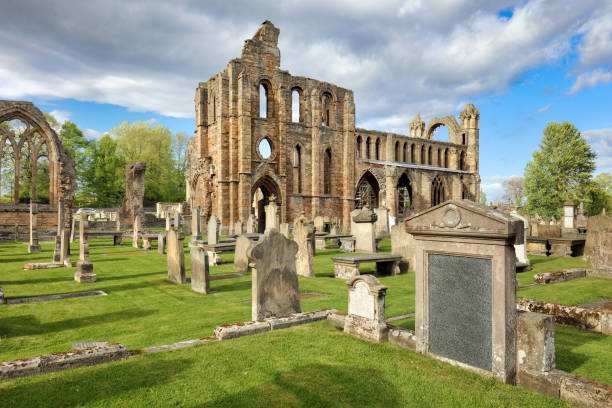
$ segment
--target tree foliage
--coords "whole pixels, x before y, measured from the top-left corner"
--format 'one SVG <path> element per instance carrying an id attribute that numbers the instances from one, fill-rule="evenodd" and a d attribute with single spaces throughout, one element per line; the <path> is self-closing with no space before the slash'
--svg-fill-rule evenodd
<path id="1" fill-rule="evenodd" d="M 517 206 L 521 206 L 524 198 L 524 178 L 519 176 L 513 176 L 503 182 L 503 186 L 504 192 L 502 199 L 506 202 L 513 204 Z"/>
<path id="2" fill-rule="evenodd" d="M 122 158 L 117 153 L 117 144 L 109 135 L 105 135 L 86 150 L 90 157 L 89 164 L 85 173 L 85 187 L 79 197 L 80 201 L 80 205 L 84 205 L 98 207 L 114 207 L 121 203 L 124 192 L 125 164 Z"/>
<path id="3" fill-rule="evenodd" d="M 544 135 L 540 144 L 540 149 L 533 153 L 533 160 L 526 165 L 524 184 L 528 211 L 532 214 L 537 213 L 545 217 L 560 217 L 563 203 L 569 199 L 577 199 L 585 194 L 585 190 L 589 185 L 595 166 L 595 154 L 577 129 L 570 123 L 565 121 L 562 123 L 550 122 L 543 131 Z"/>

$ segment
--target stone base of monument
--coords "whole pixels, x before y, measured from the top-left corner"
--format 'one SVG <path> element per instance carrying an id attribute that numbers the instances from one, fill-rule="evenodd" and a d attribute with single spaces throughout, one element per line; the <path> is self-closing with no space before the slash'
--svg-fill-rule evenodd
<path id="1" fill-rule="evenodd" d="M 28 253 L 40 253 L 41 251 L 41 249 L 40 245 L 28 245 Z"/>
<path id="2" fill-rule="evenodd" d="M 210 266 L 222 265 L 221 251 L 207 251 L 207 255 L 209 267 Z"/>
<path id="3" fill-rule="evenodd" d="M 348 314 L 344 320 L 344 332 L 371 341 L 377 342 L 386 341 L 388 329 L 386 323 L 377 321 L 372 319 L 351 314 Z"/>
<path id="4" fill-rule="evenodd" d="M 93 264 L 88 261 L 78 261 L 77 264 L 77 269 L 74 275 L 74 279 L 80 283 L 91 283 L 96 282 L 97 278 L 96 274 L 93 271 Z"/>

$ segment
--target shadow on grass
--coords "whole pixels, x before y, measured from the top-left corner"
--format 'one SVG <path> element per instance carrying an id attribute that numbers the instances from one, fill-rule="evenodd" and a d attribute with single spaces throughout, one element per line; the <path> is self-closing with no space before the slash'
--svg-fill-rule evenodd
<path id="1" fill-rule="evenodd" d="M 78 369 L 63 373 L 57 374 L 52 377 L 45 375 L 24 380 L 17 380 L 12 384 L 4 385 L 2 392 L 3 403 L 11 407 L 56 407 L 83 406 L 98 400 L 121 402 L 129 405 L 129 397 L 122 397 L 122 394 L 130 394 L 133 390 L 148 389 L 172 381 L 183 371 L 193 365 L 193 361 L 186 359 L 163 360 L 159 359 L 148 359 L 143 361 L 132 361 L 99 366 L 94 369 L 90 368 Z"/>
<path id="2" fill-rule="evenodd" d="M 355 366 L 335 366 L 323 364 L 313 364 L 299 367 L 290 371 L 277 373 L 272 381 L 265 383 L 261 383 L 244 391 L 213 401 L 198 405 L 202 407 L 234 407 L 238 406 L 259 407 L 295 406 L 308 407 L 385 407 L 401 406 L 402 402 L 399 391 L 389 382 L 385 380 L 385 376 L 382 371 L 374 369 L 366 369 Z"/>
<path id="3" fill-rule="evenodd" d="M 246 280 L 239 282 L 232 282 L 232 279 L 225 280 L 215 280 L 214 283 L 215 289 L 224 292 L 239 291 L 244 290 L 251 289 L 252 284 L 251 280 Z"/>
<path id="4" fill-rule="evenodd" d="M 602 342 L 606 339 L 606 335 L 564 326 L 555 325 L 555 343 L 557 368 L 571 372 L 579 368 L 594 357 L 576 350 L 581 347 L 591 345 Z"/>
<path id="5" fill-rule="evenodd" d="M 8 284 L 30 284 L 45 283 L 64 282 L 73 280 L 71 276 L 57 276 L 59 277 L 31 279 L 12 281 L 9 280 L 5 281 Z M 141 277 L 157 275 L 163 274 L 166 272 L 162 270 L 157 272 L 142 273 L 138 273 L 129 275 L 106 277 L 102 274 L 101 278 L 98 274 L 98 282 L 103 281 L 101 282 L 109 281 L 131 279 L 136 279 Z M 56 294 L 54 293 L 48 293 L 51 294 Z"/>
<path id="6" fill-rule="evenodd" d="M 46 323 L 41 323 L 38 318 L 32 315 L 24 315 L 0 319 L 0 326 L 3 330 L 3 336 L 10 337 L 16 336 L 39 335 L 67 330 L 77 329 L 83 327 L 114 322 L 118 321 L 145 317 L 158 312 L 156 310 L 136 309 L 128 309 L 121 311 L 87 316 Z"/>

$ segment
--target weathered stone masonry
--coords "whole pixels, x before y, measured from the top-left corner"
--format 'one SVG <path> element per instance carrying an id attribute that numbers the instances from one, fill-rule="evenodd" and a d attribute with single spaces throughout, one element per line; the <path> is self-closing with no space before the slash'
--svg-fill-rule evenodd
<path id="1" fill-rule="evenodd" d="M 188 151 L 187 200 L 192 206 L 199 207 L 206 218 L 213 214 L 221 218 L 223 234 L 238 221 L 246 221 L 251 211 L 256 211 L 260 218 L 271 194 L 276 196 L 280 211 L 280 223 L 290 222 L 298 217 L 302 208 L 311 219 L 317 216 L 340 217 L 345 228 L 350 224 L 350 211 L 366 204 L 389 207 L 391 215 L 403 217 L 449 199 L 479 199 L 478 152 L 479 110 L 469 103 L 460 115 L 460 124 L 452 115 L 432 120 L 427 128 L 418 115 L 410 126 L 410 136 L 355 128 L 355 111 L 353 91 L 307 77 L 294 76 L 280 68 L 280 51 L 277 45 L 279 31 L 270 21 L 265 21 L 252 39 L 246 39 L 241 57 L 230 61 L 226 69 L 200 84 L 196 90 L 196 135 L 190 141 Z M 447 126 L 450 137 L 449 142 L 430 140 L 434 131 L 438 126 Z M 258 146 L 264 138 L 271 146 L 269 157 L 264 157 Z M 265 110 L 260 108 L 260 98 L 265 97 Z"/>

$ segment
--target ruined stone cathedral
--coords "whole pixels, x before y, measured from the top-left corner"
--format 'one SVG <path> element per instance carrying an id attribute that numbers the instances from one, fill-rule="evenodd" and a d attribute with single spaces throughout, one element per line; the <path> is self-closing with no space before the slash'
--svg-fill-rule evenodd
<path id="1" fill-rule="evenodd" d="M 479 200 L 480 183 L 479 170 L 479 110 L 468 103 L 457 120 L 453 115 L 432 119 L 427 127 L 418 114 L 411 123 L 408 135 L 356 128 L 353 92 L 330 83 L 291 74 L 280 68 L 279 31 L 271 22 L 265 21 L 253 37 L 246 40 L 240 58 L 232 59 L 224 70 L 198 85 L 195 97 L 196 131 L 188 146 L 187 202 L 201 209 L 206 216 L 217 215 L 222 223 L 222 232 L 226 232 L 238 221 L 246 221 L 251 213 L 257 214 L 262 228 L 264 213 L 263 208 L 274 195 L 280 209 L 280 222 L 293 222 L 303 208 L 310 218 L 317 216 L 336 218 L 346 229 L 350 225 L 349 212 L 363 206 L 388 208 L 391 217 L 402 218 L 450 199 L 464 199 Z M 440 125 L 448 128 L 449 142 L 432 140 L 433 133 Z"/>

